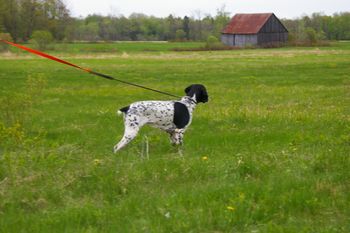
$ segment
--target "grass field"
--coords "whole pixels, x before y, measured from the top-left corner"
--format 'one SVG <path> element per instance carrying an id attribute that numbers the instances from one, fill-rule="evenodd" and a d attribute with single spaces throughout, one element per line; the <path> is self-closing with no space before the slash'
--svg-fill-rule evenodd
<path id="1" fill-rule="evenodd" d="M 91 43 L 82 42 L 70 43 L 59 43 L 48 46 L 51 48 L 47 52 L 51 54 L 69 54 L 70 56 L 74 55 L 85 54 L 91 53 L 96 55 L 96 53 L 104 54 L 108 54 L 110 56 L 114 54 L 127 53 L 153 52 L 163 52 L 179 48 L 185 49 L 203 47 L 206 43 L 198 42 L 188 42 L 184 43 L 178 42 L 169 42 L 163 41 L 161 42 L 121 42 L 105 43 L 101 42 Z M 12 53 L 24 55 L 28 53 L 25 51 L 19 50 L 15 47 L 11 47 L 10 50 Z M 25 44 L 29 47 L 33 47 L 33 44 Z"/>
<path id="2" fill-rule="evenodd" d="M 112 153 L 113 146 L 123 135 L 122 118 L 116 116 L 116 110 L 134 101 L 168 99 L 164 96 L 93 76 L 54 62 L 23 53 L 7 53 L 0 56 L 0 232 L 263 232 L 350 232 L 350 41 L 321 48 L 295 48 L 261 49 L 209 52 L 170 52 L 171 44 L 141 43 L 62 45 L 52 52 L 76 64 L 132 82 L 180 95 L 188 84 L 201 83 L 207 86 L 210 98 L 209 103 L 197 105 L 192 124 L 186 133 L 182 156 L 170 144 L 166 134 L 156 129 L 144 127 L 136 139 L 117 155 Z M 145 149 L 148 141 L 149 155 Z"/>

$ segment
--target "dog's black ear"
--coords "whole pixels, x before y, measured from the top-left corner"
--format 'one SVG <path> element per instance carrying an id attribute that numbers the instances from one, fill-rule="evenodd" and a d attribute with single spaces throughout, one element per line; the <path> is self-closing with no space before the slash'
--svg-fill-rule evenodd
<path id="1" fill-rule="evenodd" d="M 198 94 L 197 100 L 198 102 L 202 102 L 203 103 L 208 102 L 208 94 L 205 87 L 202 84 L 200 87 L 200 92 Z"/>
<path id="2" fill-rule="evenodd" d="M 184 89 L 186 90 L 184 90 L 187 95 L 188 95 L 193 85 L 191 85 L 186 88 Z"/>
<path id="3" fill-rule="evenodd" d="M 203 90 L 201 93 L 201 102 L 204 103 L 208 102 L 208 95 L 206 91 L 207 90 Z"/>

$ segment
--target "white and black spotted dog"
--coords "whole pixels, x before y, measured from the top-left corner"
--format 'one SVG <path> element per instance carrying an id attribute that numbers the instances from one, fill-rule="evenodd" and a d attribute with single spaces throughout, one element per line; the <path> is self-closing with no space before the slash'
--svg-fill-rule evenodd
<path id="1" fill-rule="evenodd" d="M 124 121 L 125 131 L 121 140 L 114 147 L 114 153 L 115 153 L 125 146 L 132 140 L 135 138 L 139 130 L 143 125 L 148 124 L 165 131 L 169 134 L 172 144 L 177 145 L 182 144 L 184 133 L 191 123 L 193 110 L 195 109 L 197 103 L 201 102 L 204 103 L 208 101 L 208 95 L 205 87 L 200 84 L 193 84 L 185 89 L 186 96 L 182 97 L 182 99 L 178 101 L 146 101 L 136 102 L 126 107 L 120 109 L 118 113 L 124 113 Z"/>

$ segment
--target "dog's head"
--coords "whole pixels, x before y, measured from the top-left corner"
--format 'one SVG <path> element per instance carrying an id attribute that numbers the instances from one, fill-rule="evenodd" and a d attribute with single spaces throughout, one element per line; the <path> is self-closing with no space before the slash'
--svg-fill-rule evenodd
<path id="1" fill-rule="evenodd" d="M 195 95 L 196 102 L 201 102 L 203 103 L 208 102 L 208 96 L 206 88 L 203 85 L 199 84 L 193 84 L 189 86 L 185 89 L 185 91 L 186 95 L 190 97 L 194 97 Z"/>

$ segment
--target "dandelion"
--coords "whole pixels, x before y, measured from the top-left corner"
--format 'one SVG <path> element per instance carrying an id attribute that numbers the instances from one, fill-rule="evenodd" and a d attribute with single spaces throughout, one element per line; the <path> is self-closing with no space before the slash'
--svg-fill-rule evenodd
<path id="1" fill-rule="evenodd" d="M 100 165 L 102 163 L 100 159 L 94 159 L 93 161 L 94 165 Z"/>
<path id="2" fill-rule="evenodd" d="M 233 211 L 235 210 L 235 207 L 231 206 L 227 206 L 226 208 L 228 209 L 226 210 Z"/>
<path id="3" fill-rule="evenodd" d="M 202 159 L 204 161 L 208 160 L 208 157 L 207 156 L 203 156 Z"/>

